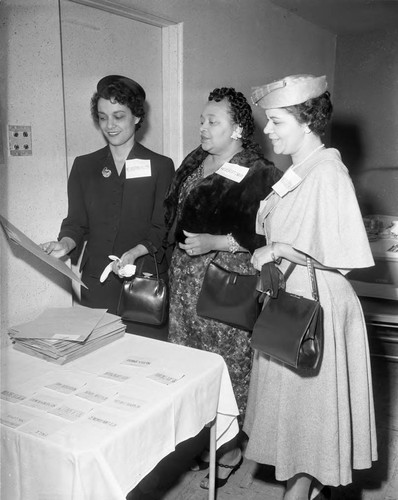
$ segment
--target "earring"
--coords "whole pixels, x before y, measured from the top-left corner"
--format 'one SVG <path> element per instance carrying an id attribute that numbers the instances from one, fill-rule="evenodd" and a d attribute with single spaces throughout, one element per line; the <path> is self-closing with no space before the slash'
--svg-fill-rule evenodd
<path id="1" fill-rule="evenodd" d="M 239 126 L 232 132 L 231 137 L 233 140 L 237 140 L 242 138 L 243 127 Z"/>

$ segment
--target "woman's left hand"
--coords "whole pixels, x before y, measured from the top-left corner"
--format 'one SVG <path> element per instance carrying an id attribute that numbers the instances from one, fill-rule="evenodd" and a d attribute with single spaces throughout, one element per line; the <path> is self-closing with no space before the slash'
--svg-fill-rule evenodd
<path id="1" fill-rule="evenodd" d="M 202 255 L 207 253 L 214 249 L 213 240 L 213 235 L 206 233 L 191 233 L 184 230 L 184 235 L 186 236 L 185 243 L 179 243 L 179 247 L 186 252 L 189 256 L 193 256 Z"/>
<path id="2" fill-rule="evenodd" d="M 260 271 L 261 271 L 263 265 L 265 264 L 273 261 L 272 254 L 272 249 L 271 245 L 266 245 L 255 250 L 251 258 L 251 264 L 252 262 L 254 268 Z"/>
<path id="3" fill-rule="evenodd" d="M 128 265 L 134 265 L 137 258 L 147 254 L 148 252 L 147 248 L 144 245 L 140 244 L 127 251 L 121 256 L 120 260 L 114 262 L 112 266 L 112 270 L 116 275 L 117 273 L 120 277 L 124 277 L 123 272 L 121 273 L 119 271 Z"/>

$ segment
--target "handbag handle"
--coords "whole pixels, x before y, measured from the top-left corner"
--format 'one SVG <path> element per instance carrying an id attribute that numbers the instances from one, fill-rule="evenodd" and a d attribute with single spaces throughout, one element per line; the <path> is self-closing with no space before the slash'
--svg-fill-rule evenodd
<path id="1" fill-rule="evenodd" d="M 218 256 L 219 252 L 220 251 L 216 251 L 214 255 L 209 263 L 215 263 L 216 265 L 216 260 Z M 230 273 L 235 275 L 236 276 L 240 273 L 232 271 L 231 271 L 229 271 Z M 260 276 L 260 274 L 257 270 L 255 274 L 252 275 Z M 249 276 L 251 276 L 251 274 L 246 275 Z"/>
<path id="2" fill-rule="evenodd" d="M 148 252 L 148 254 L 144 255 L 141 260 L 137 267 L 137 270 L 136 275 L 141 274 L 142 274 L 142 269 L 144 264 L 145 258 L 149 255 L 154 258 L 156 277 L 159 282 L 159 274 L 158 265 L 155 253 L 153 252 Z"/>
<path id="3" fill-rule="evenodd" d="M 315 271 L 313 259 L 306 254 L 306 264 L 310 280 L 312 292 L 312 296 L 314 300 L 319 302 L 319 294 Z M 295 263 L 291 262 L 284 275 L 285 283 L 296 265 Z"/>

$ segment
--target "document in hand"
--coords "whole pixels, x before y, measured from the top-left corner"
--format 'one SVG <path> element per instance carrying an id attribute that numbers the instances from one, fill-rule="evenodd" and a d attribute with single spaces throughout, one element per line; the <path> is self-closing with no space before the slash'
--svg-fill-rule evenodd
<path id="1" fill-rule="evenodd" d="M 68 266 L 65 262 L 48 254 L 22 232 L 13 225 L 4 217 L 0 214 L 0 223 L 10 241 L 21 246 L 26 250 L 58 271 L 86 288 L 87 287 L 81 280 Z"/>

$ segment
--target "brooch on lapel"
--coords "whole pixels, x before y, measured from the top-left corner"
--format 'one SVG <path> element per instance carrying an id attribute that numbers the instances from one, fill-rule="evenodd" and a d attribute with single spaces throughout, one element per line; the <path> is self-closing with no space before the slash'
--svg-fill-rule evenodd
<path id="1" fill-rule="evenodd" d="M 110 169 L 108 167 L 104 167 L 102 171 L 102 174 L 104 178 L 106 178 L 110 177 L 111 173 L 112 173 Z"/>

